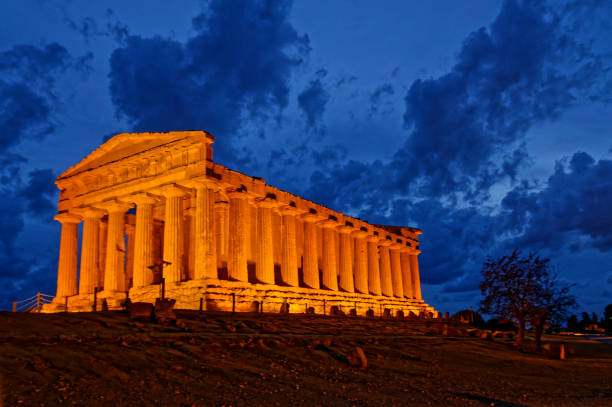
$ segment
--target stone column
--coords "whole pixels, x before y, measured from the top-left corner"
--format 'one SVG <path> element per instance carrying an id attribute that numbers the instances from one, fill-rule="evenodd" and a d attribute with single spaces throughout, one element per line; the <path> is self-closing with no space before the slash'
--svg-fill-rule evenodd
<path id="1" fill-rule="evenodd" d="M 214 210 L 215 214 L 215 227 L 217 255 L 217 268 L 223 268 L 223 261 L 227 266 L 228 260 L 228 256 L 229 246 L 228 242 L 229 232 L 229 198 L 217 192 L 215 196 Z"/>
<path id="2" fill-rule="evenodd" d="M 384 239 L 379 239 L 380 261 L 381 290 L 383 296 L 393 296 L 393 289 L 391 273 L 391 269 L 389 247 L 391 245 L 391 241 Z"/>
<path id="3" fill-rule="evenodd" d="M 180 282 L 183 274 L 184 260 L 182 257 L 183 251 L 181 246 L 184 241 L 183 233 L 182 198 L 187 195 L 185 191 L 173 184 L 162 187 L 160 192 L 165 198 L 164 232 L 163 255 L 163 260 L 165 264 L 163 268 L 163 276 L 166 283 L 173 282 Z"/>
<path id="4" fill-rule="evenodd" d="M 400 258 L 400 249 L 402 249 L 401 245 L 395 242 L 390 248 L 391 278 L 392 276 L 392 290 L 395 297 L 403 298 L 404 296 L 403 284 L 402 275 L 402 270 Z"/>
<path id="5" fill-rule="evenodd" d="M 412 283 L 412 278 L 410 264 L 410 255 L 408 249 L 404 247 L 400 252 L 400 259 L 402 271 L 402 277 L 404 293 L 405 297 L 410 299 L 414 298 L 413 288 Z"/>
<path id="6" fill-rule="evenodd" d="M 337 222 L 330 219 L 329 219 L 318 222 L 322 229 L 323 235 L 322 279 L 322 286 L 327 289 L 337 291 L 338 289 L 338 266 L 336 252 L 336 238 L 337 232 L 335 229 Z"/>
<path id="7" fill-rule="evenodd" d="M 153 284 L 154 280 L 153 271 L 150 267 L 154 265 L 153 240 L 154 240 L 153 205 L 158 201 L 151 196 L 143 193 L 131 196 L 128 200 L 136 204 L 135 242 L 134 247 L 133 278 L 133 287 L 141 287 Z"/>
<path id="8" fill-rule="evenodd" d="M 368 276 L 369 292 L 374 295 L 381 295 L 381 280 L 379 264 L 379 251 L 378 247 L 379 237 L 375 235 L 371 235 L 367 237 L 368 266 Z"/>
<path id="9" fill-rule="evenodd" d="M 100 220 L 104 215 L 104 211 L 92 208 L 79 208 L 73 211 L 84 219 L 83 228 L 83 232 L 81 250 L 81 257 L 79 283 L 79 294 L 88 294 L 93 293 L 98 284 L 99 278 L 99 228 Z"/>
<path id="10" fill-rule="evenodd" d="M 339 255 L 339 287 L 342 291 L 349 292 L 355 292 L 353 273 L 353 265 L 351 253 L 352 238 L 350 234 L 355 228 L 344 225 L 337 228 L 340 240 Z"/>
<path id="11" fill-rule="evenodd" d="M 248 220 L 249 210 L 248 195 L 241 191 L 236 190 L 228 192 L 229 202 L 229 248 L 228 271 L 230 279 L 239 281 L 248 282 L 248 271 L 247 267 L 249 238 L 250 233 Z"/>
<path id="12" fill-rule="evenodd" d="M 355 279 L 355 290 L 360 293 L 369 294 L 368 281 L 368 256 L 367 243 L 365 237 L 367 236 L 367 232 L 360 230 L 352 232 L 352 235 L 355 241 L 355 248 L 354 263 L 355 271 L 354 275 Z"/>
<path id="13" fill-rule="evenodd" d="M 265 284 L 275 284 L 274 263 L 273 245 L 272 224 L 272 214 L 273 208 L 277 207 L 278 203 L 274 200 L 267 198 L 256 201 L 257 211 L 257 239 L 256 266 L 256 278 L 258 282 Z"/>
<path id="14" fill-rule="evenodd" d="M 113 200 L 104 202 L 98 206 L 108 211 L 108 222 L 106 252 L 105 269 L 104 291 L 110 293 L 122 291 L 125 287 L 125 278 L 126 278 L 124 265 L 125 257 L 125 237 L 124 233 L 125 217 L 125 212 L 134 206 L 134 205 Z"/>
<path id="15" fill-rule="evenodd" d="M 217 278 L 217 257 L 215 227 L 215 193 L 213 185 L 207 183 L 203 181 L 192 184 L 196 191 L 195 226 L 195 240 L 194 244 L 195 258 L 195 279 Z"/>
<path id="16" fill-rule="evenodd" d="M 417 256 L 421 253 L 418 249 L 414 254 L 410 255 L 410 265 L 412 277 L 413 289 L 414 297 L 418 300 L 422 300 L 420 284 L 419 268 L 418 264 L 418 260 Z"/>
<path id="17" fill-rule="evenodd" d="M 105 266 L 106 262 L 106 248 L 107 240 L 108 218 L 106 221 L 102 220 L 99 223 L 99 257 L 98 255 L 99 269 L 97 287 L 102 288 L 104 287 Z"/>
<path id="18" fill-rule="evenodd" d="M 315 223 L 321 218 L 313 213 L 308 213 L 301 216 L 304 223 L 304 245 L 303 268 L 303 277 L 304 283 L 308 288 L 320 289 L 317 246 L 316 229 Z"/>
<path id="19" fill-rule="evenodd" d="M 81 221 L 80 217 L 67 213 L 56 214 L 54 218 L 62 224 L 58 267 L 57 289 L 55 301 L 62 301 L 62 297 L 71 296 L 77 294 L 77 272 L 78 250 L 78 224 Z"/>
<path id="20" fill-rule="evenodd" d="M 127 238 L 126 257 L 125 265 L 126 273 L 126 277 L 125 281 L 124 290 L 127 291 L 133 286 L 133 275 L 135 240 L 135 226 L 130 224 L 125 224 L 125 233 Z"/>
<path id="21" fill-rule="evenodd" d="M 298 263 L 296 243 L 296 230 L 295 217 L 298 213 L 295 207 L 287 205 L 280 208 L 280 212 L 282 217 L 281 222 L 281 248 L 282 252 L 281 261 L 281 275 L 283 283 L 295 287 L 299 286 L 298 269 Z"/>

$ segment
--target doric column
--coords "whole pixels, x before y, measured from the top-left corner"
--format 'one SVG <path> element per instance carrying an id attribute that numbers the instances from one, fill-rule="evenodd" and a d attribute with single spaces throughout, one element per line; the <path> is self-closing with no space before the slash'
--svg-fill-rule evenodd
<path id="1" fill-rule="evenodd" d="M 378 247 L 379 237 L 375 235 L 371 235 L 367 237 L 368 270 L 368 276 L 369 292 L 374 295 L 381 295 L 381 281 L 379 263 L 379 251 Z"/>
<path id="2" fill-rule="evenodd" d="M 215 215 L 215 229 L 217 254 L 217 267 L 222 269 L 224 261 L 227 267 L 229 246 L 228 242 L 229 234 L 229 198 L 223 194 L 223 195 L 219 191 L 215 195 L 214 209 Z M 214 278 L 218 277 L 217 276 L 216 272 Z"/>
<path id="3" fill-rule="evenodd" d="M 355 280 L 355 290 L 360 293 L 369 294 L 368 281 L 368 258 L 367 243 L 365 238 L 368 233 L 362 230 L 352 232 L 352 235 L 355 241 L 355 247 L 354 264 L 355 270 L 354 274 Z"/>
<path id="4" fill-rule="evenodd" d="M 420 283 L 419 268 L 417 255 L 421 253 L 418 249 L 414 254 L 410 255 L 410 266 L 411 270 L 413 287 L 414 297 L 418 300 L 422 300 Z"/>
<path id="5" fill-rule="evenodd" d="M 272 214 L 273 208 L 277 207 L 278 203 L 274 200 L 269 198 L 265 198 L 262 200 L 256 200 L 257 212 L 257 239 L 256 264 L 256 278 L 258 282 L 266 284 L 275 284 L 273 244 L 272 223 Z"/>
<path id="6" fill-rule="evenodd" d="M 79 283 L 79 294 L 88 294 L 93 293 L 98 284 L 99 276 L 99 228 L 100 220 L 104 215 L 104 211 L 92 208 L 78 208 L 72 211 L 79 215 L 84 219 L 83 226 Z"/>
<path id="7" fill-rule="evenodd" d="M 62 224 L 59 255 L 56 300 L 58 300 L 62 297 L 71 296 L 77 294 L 77 272 L 78 250 L 78 224 L 81 220 L 80 217 L 67 213 L 60 213 L 53 218 Z"/>
<path id="8" fill-rule="evenodd" d="M 126 252 L 125 269 L 126 279 L 124 280 L 125 284 L 123 290 L 128 291 L 133 285 L 134 258 L 135 240 L 135 226 L 130 224 L 125 223 L 126 244 L 127 242 Z"/>
<path id="9" fill-rule="evenodd" d="M 141 287 L 153 284 L 154 280 L 153 271 L 150 267 L 154 265 L 153 242 L 154 238 L 153 211 L 153 206 L 157 201 L 155 198 L 147 194 L 142 193 L 131 196 L 125 200 L 136 204 L 136 214 L 134 251 L 133 274 L 133 287 Z"/>
<path id="10" fill-rule="evenodd" d="M 295 216 L 299 213 L 294 206 L 287 205 L 280 208 L 280 212 L 282 217 L 281 222 L 281 277 L 284 284 L 296 287 L 299 285 L 297 252 L 296 243 L 296 231 Z"/>
<path id="11" fill-rule="evenodd" d="M 404 247 L 400 252 L 400 259 L 402 271 L 402 276 L 404 295 L 405 297 L 410 299 L 414 298 L 413 288 L 412 283 L 412 278 L 410 264 L 410 256 L 408 248 Z"/>
<path id="12" fill-rule="evenodd" d="M 390 255 L 389 248 L 391 241 L 386 239 L 379 239 L 380 261 L 381 290 L 383 296 L 393 296 L 393 289 L 391 273 Z"/>
<path id="13" fill-rule="evenodd" d="M 194 231 L 194 279 L 217 278 L 217 237 L 215 231 L 215 193 L 216 186 L 212 183 L 205 179 L 194 179 L 182 184 L 195 189 L 195 194 Z"/>
<path id="14" fill-rule="evenodd" d="M 303 268 L 303 280 L 305 285 L 310 288 L 319 289 L 320 287 L 318 261 L 316 229 L 315 223 L 321 218 L 315 214 L 308 213 L 301 216 L 304 223 L 304 245 Z"/>
<path id="15" fill-rule="evenodd" d="M 162 187 L 160 192 L 165 198 L 164 238 L 163 251 L 163 260 L 166 264 L 163 268 L 163 276 L 166 283 L 180 281 L 183 274 L 184 262 L 182 256 L 183 251 L 181 246 L 184 241 L 183 233 L 182 198 L 187 195 L 185 191 L 173 184 Z"/>
<path id="16" fill-rule="evenodd" d="M 337 226 L 337 222 L 330 219 L 329 219 L 318 222 L 318 225 L 322 228 L 323 236 L 322 276 L 322 286 L 327 289 L 337 291 L 338 289 L 338 267 L 336 251 L 336 240 L 337 232 L 335 228 Z"/>
<path id="17" fill-rule="evenodd" d="M 402 275 L 402 270 L 400 258 L 400 250 L 403 246 L 395 242 L 390 248 L 391 278 L 392 276 L 392 290 L 395 297 L 403 298 L 404 296 L 403 284 Z"/>
<path id="18" fill-rule="evenodd" d="M 354 229 L 354 227 L 343 225 L 337 228 L 337 232 L 339 235 L 340 240 L 339 255 L 339 287 L 342 291 L 349 292 L 354 292 L 353 263 L 351 254 L 352 238 L 350 234 Z"/>
<path id="19" fill-rule="evenodd" d="M 115 292 L 122 291 L 125 287 L 125 270 L 124 266 L 125 254 L 125 239 L 124 234 L 125 216 L 125 212 L 134 206 L 134 205 L 113 200 L 104 202 L 96 206 L 108 211 L 108 222 L 106 252 L 105 269 L 104 291 L 109 292 Z"/>
<path id="20" fill-rule="evenodd" d="M 104 287 L 104 281 L 106 258 L 107 232 L 108 226 L 108 219 L 105 221 L 103 218 L 99 223 L 99 254 L 98 258 L 99 266 L 99 270 L 97 283 L 97 287 L 102 288 Z"/>
<path id="21" fill-rule="evenodd" d="M 229 202 L 229 248 L 228 271 L 230 279 L 246 282 L 248 281 L 248 271 L 247 266 L 249 237 L 250 233 L 248 220 L 249 210 L 248 195 L 240 190 L 228 192 Z"/>

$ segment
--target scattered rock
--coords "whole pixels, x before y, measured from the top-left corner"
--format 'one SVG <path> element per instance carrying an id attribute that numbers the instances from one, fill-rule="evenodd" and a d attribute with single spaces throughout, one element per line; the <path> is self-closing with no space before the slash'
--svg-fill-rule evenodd
<path id="1" fill-rule="evenodd" d="M 173 308 L 177 300 L 172 299 L 164 298 L 163 299 L 157 298 L 155 304 L 153 312 L 154 314 L 155 321 L 160 324 L 166 325 L 175 324 L 176 322 L 176 316 L 174 312 Z"/>
<path id="2" fill-rule="evenodd" d="M 263 323 L 261 327 L 261 332 L 264 333 L 274 333 L 278 332 L 278 330 L 276 326 L 269 323 Z"/>
<path id="3" fill-rule="evenodd" d="M 357 346 L 353 352 L 349 354 L 347 358 L 350 366 L 362 369 L 366 369 L 367 367 L 367 359 L 364 352 L 362 348 L 358 347 Z"/>

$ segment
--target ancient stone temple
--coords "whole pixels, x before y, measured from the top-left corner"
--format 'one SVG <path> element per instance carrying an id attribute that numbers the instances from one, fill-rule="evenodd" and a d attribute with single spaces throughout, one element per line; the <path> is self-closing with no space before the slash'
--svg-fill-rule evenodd
<path id="1" fill-rule="evenodd" d="M 212 135 L 199 131 L 163 133 L 118 134 L 57 178 L 56 183 L 61 192 L 56 219 L 62 224 L 56 298 L 44 311 L 90 311 L 95 308 L 121 309 L 128 298 L 133 302 L 153 302 L 162 295 L 176 300 L 177 308 L 242 311 L 328 313 L 338 310 L 364 315 L 370 308 L 372 313 L 433 311 L 421 298 L 418 259 L 420 230 L 408 227 L 373 225 L 327 208 L 266 184 L 263 179 L 242 174 L 213 162 Z"/>

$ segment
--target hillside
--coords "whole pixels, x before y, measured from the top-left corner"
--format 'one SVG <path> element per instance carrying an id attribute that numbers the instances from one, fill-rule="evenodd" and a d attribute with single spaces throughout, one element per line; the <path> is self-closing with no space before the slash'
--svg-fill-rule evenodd
<path id="1" fill-rule="evenodd" d="M 519 352 L 509 344 L 509 339 L 485 340 L 459 334 L 466 333 L 444 323 L 297 315 L 203 313 L 179 310 L 177 327 L 130 321 L 126 314 L 118 312 L 63 314 L 0 313 L 0 385 L 5 406 L 24 405 L 135 406 L 144 405 L 179 406 L 328 405 L 332 406 L 371 405 L 493 405 L 500 406 L 523 405 L 612 405 L 612 346 L 594 341 L 550 336 L 544 338 L 550 343 L 565 341 L 569 347 L 567 360 L 561 360 Z"/>

